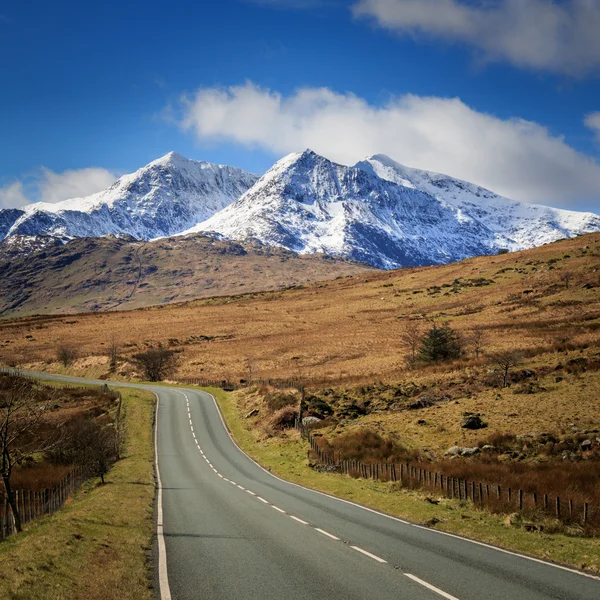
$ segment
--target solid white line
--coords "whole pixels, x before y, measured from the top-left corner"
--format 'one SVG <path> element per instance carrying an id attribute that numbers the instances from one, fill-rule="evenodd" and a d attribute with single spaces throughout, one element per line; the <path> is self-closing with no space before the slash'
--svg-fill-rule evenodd
<path id="1" fill-rule="evenodd" d="M 285 514 L 286 511 L 276 506 L 272 505 L 272 508 L 279 512 L 283 514 Z"/>
<path id="2" fill-rule="evenodd" d="M 296 521 L 301 524 L 305 525 L 309 525 L 307 524 L 309 523 L 295 516 L 291 515 L 290 514 L 290 518 Z"/>
<path id="3" fill-rule="evenodd" d="M 339 541 L 341 539 L 328 532 L 319 528 L 315 528 L 316 531 L 334 540 Z"/>
<path id="4" fill-rule="evenodd" d="M 260 501 L 264 503 L 269 504 L 269 501 L 259 496 L 257 496 L 257 499 L 261 500 Z"/>
<path id="5" fill-rule="evenodd" d="M 408 521 L 362 505 L 345 499 L 341 498 L 298 484 L 288 481 L 274 474 L 266 469 L 250 456 L 241 448 L 233 437 L 226 423 L 216 398 L 209 392 L 202 390 L 198 390 L 202 393 L 209 395 L 213 401 L 221 421 L 228 436 L 239 452 L 269 476 L 288 485 L 296 487 L 312 493 L 326 497 L 339 502 L 353 506 L 366 511 L 395 521 L 405 525 L 416 527 L 426 530 L 431 533 L 450 536 L 464 542 L 476 544 L 490 549 L 544 565 L 562 570 L 594 580 L 600 581 L 600 576 L 594 575 L 558 564 L 508 550 L 471 539 L 442 531 L 438 529 L 433 529 L 415 524 Z"/>
<path id="6" fill-rule="evenodd" d="M 163 530 L 162 486 L 158 460 L 158 412 L 160 400 L 158 394 L 155 393 L 156 398 L 155 421 L 154 440 L 155 462 L 157 493 L 157 532 L 158 554 L 158 567 L 159 589 L 161 600 L 171 600 L 171 596 L 168 578 L 166 552 Z"/>
<path id="7" fill-rule="evenodd" d="M 456 597 L 449 594 L 413 575 L 412 574 L 404 573 L 406 577 L 407 577 L 423 586 L 432 591 L 449 600 L 458 600 Z"/>
<path id="8" fill-rule="evenodd" d="M 387 563 L 387 561 L 363 549 L 357 546 L 351 546 L 351 548 L 375 560 L 381 563 Z"/>

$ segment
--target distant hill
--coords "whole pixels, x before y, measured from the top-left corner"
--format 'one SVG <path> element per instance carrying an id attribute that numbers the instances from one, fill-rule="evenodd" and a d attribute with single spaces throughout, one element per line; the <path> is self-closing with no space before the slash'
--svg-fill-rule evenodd
<path id="1" fill-rule="evenodd" d="M 216 296 L 234 295 L 276 289 L 368 271 L 368 266 L 322 255 L 300 256 L 286 249 L 264 246 L 257 242 L 236 243 L 201 234 L 143 242 L 129 236 L 108 236 L 96 238 L 77 238 L 65 243 L 49 236 L 27 237 L 12 236 L 0 244 L 0 317 L 39 314 L 59 314 L 137 308 Z"/>

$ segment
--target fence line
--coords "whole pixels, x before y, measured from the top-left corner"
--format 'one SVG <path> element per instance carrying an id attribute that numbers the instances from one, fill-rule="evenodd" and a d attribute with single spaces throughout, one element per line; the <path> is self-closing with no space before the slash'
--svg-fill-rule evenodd
<path id="1" fill-rule="evenodd" d="M 85 479 L 81 468 L 76 468 L 71 471 L 59 482 L 50 488 L 42 490 L 14 489 L 15 502 L 18 508 L 23 525 L 44 515 L 51 514 L 59 510 L 70 496 L 80 488 Z M 0 491 L 0 542 L 16 532 L 14 517 L 6 495 L 3 491 Z"/>
<path id="2" fill-rule="evenodd" d="M 325 467 L 352 477 L 385 481 L 400 482 L 403 487 L 429 489 L 452 499 L 469 500 L 476 504 L 493 508 L 508 508 L 520 511 L 534 509 L 562 521 L 573 522 L 586 526 L 600 527 L 600 506 L 586 502 L 577 504 L 570 499 L 566 502 L 559 496 L 554 496 L 505 487 L 487 482 L 450 477 L 409 462 L 401 463 L 366 463 L 354 460 L 344 460 L 333 451 L 329 452 L 322 449 L 310 429 L 297 420 L 296 426 L 302 437 L 306 439 L 318 461 Z"/>

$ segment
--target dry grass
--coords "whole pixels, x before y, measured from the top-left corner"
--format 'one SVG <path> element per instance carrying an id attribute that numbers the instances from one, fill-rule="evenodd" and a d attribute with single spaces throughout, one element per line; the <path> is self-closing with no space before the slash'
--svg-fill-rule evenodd
<path id="1" fill-rule="evenodd" d="M 600 236 L 594 234 L 514 254 L 476 258 L 445 266 L 368 273 L 278 292 L 269 292 L 219 298 L 136 311 L 55 317 L 36 317 L 0 321 L 0 360 L 64 372 L 55 362 L 56 347 L 67 342 L 77 347 L 81 358 L 70 372 L 98 374 L 109 369 L 104 355 L 114 335 L 127 355 L 158 342 L 183 351 L 182 376 L 238 379 L 247 377 L 251 369 L 254 378 L 299 378 L 334 384 L 351 381 L 393 380 L 405 375 L 406 352 L 400 336 L 408 320 L 451 319 L 453 327 L 464 333 L 481 324 L 489 331 L 488 351 L 517 347 L 532 356 L 567 344 L 574 349 L 597 345 L 600 322 L 599 286 Z M 568 270 L 575 274 L 568 290 L 561 281 L 561 272 Z M 481 286 L 472 283 L 480 278 L 493 283 Z M 125 376 L 132 371 L 124 363 L 119 370 Z"/>

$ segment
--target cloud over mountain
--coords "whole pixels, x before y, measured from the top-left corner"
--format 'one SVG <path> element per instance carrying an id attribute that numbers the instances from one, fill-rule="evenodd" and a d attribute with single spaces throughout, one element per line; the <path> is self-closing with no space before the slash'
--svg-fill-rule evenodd
<path id="1" fill-rule="evenodd" d="M 249 83 L 227 88 L 202 88 L 183 100 L 182 127 L 194 132 L 202 140 L 234 142 L 249 147 L 262 147 L 278 155 L 309 147 L 343 164 L 352 164 L 368 154 L 385 153 L 410 166 L 443 172 L 481 185 L 518 200 L 597 210 L 600 185 L 600 164 L 567 144 L 563 138 L 554 134 L 542 125 L 518 118 L 502 119 L 473 109 L 457 98 L 423 97 L 412 95 L 393 97 L 384 105 L 376 106 L 353 94 L 341 94 L 326 88 L 303 88 L 288 96 Z"/>

